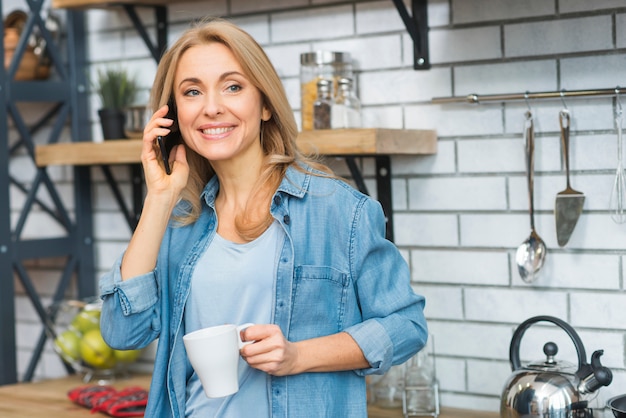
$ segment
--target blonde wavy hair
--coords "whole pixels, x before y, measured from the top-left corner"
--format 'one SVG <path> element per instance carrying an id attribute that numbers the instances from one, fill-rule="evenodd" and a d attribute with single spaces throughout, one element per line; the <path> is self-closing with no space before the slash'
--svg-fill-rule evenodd
<path id="1" fill-rule="evenodd" d="M 330 176 L 334 176 L 329 168 L 322 164 L 314 156 L 304 156 L 297 148 L 296 141 L 298 130 L 294 115 L 277 72 L 262 48 L 250 35 L 234 24 L 222 18 L 205 18 L 195 23 L 181 35 L 179 39 L 166 51 L 159 62 L 150 98 L 150 105 L 154 112 L 173 98 L 175 72 L 182 55 L 191 47 L 218 42 L 229 48 L 241 66 L 245 75 L 260 92 L 264 104 L 271 112 L 270 120 L 262 123 L 261 130 L 262 147 L 265 156 L 264 167 L 243 214 L 234 219 L 237 230 L 242 239 L 249 241 L 259 236 L 273 221 L 270 211 L 271 199 L 283 178 L 289 165 L 301 170 L 301 161 Z M 189 212 L 176 219 L 184 225 L 196 222 L 201 211 L 200 194 L 209 180 L 215 175 L 209 161 L 185 145 L 190 171 L 188 182 L 182 193 L 182 199 L 189 203 Z"/>

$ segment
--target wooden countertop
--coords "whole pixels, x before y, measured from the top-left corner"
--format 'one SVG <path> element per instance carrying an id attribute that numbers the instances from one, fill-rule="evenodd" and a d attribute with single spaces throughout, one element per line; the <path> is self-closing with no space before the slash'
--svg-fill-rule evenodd
<path id="1" fill-rule="evenodd" d="M 468 410 L 452 408 L 442 408 L 437 418 L 499 418 L 499 414 L 494 412 L 489 412 L 473 410 Z M 368 418 L 403 418 L 404 416 L 401 408 L 391 409 L 386 409 L 373 406 L 368 407 Z M 423 418 L 428 416 L 419 416 Z"/>
<path id="2" fill-rule="evenodd" d="M 39 382 L 0 386 L 0 418 L 42 418 L 107 417 L 103 414 L 91 414 L 90 410 L 86 408 L 73 403 L 67 396 L 68 391 L 84 384 L 79 376 L 71 376 L 63 378 L 43 381 Z M 139 386 L 149 389 L 149 376 L 142 375 L 120 380 L 110 384 L 119 389 L 131 386 Z"/>
<path id="3" fill-rule="evenodd" d="M 370 156 L 381 155 L 411 155 L 434 154 L 437 150 L 437 135 L 435 130 L 405 130 L 372 128 L 374 129 L 345 129 L 306 131 L 299 134 L 297 142 L 303 152 L 329 156 L 338 155 Z M 41 167 L 51 165 L 101 165 L 139 163 L 142 141 L 137 139 L 122 139 L 118 140 L 107 140 L 101 143 L 85 142 L 62 143 L 37 146 L 35 150 L 36 164 Z"/>
<path id="4" fill-rule="evenodd" d="M 63 418 L 88 417 L 97 418 L 107 416 L 103 414 L 91 414 L 88 409 L 75 404 L 68 399 L 67 391 L 84 384 L 79 376 L 69 376 L 59 379 L 47 380 L 39 382 L 0 386 L 0 418 Z M 439 418 L 498 418 L 498 414 L 490 412 L 474 411 L 446 408 L 442 408 Z M 138 386 L 148 389 L 150 376 L 146 375 L 140 375 L 125 379 L 121 379 L 111 384 L 118 389 L 131 386 Z M 371 406 L 367 415 L 371 418 L 403 418 L 402 409 L 385 409 Z"/>

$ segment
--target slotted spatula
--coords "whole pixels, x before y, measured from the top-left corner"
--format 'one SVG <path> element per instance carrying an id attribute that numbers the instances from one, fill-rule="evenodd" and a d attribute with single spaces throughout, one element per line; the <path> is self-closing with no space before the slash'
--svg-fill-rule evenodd
<path id="1" fill-rule="evenodd" d="M 567 185 L 565 189 L 556 195 L 555 210 L 556 228 L 558 245 L 562 247 L 567 244 L 571 236 L 581 214 L 583 208 L 585 197 L 583 193 L 575 190 L 570 186 L 569 169 L 569 144 L 570 122 L 570 112 L 566 109 L 562 109 L 559 114 L 559 119 L 561 131 L 561 136 L 562 150 L 565 164 Z"/>

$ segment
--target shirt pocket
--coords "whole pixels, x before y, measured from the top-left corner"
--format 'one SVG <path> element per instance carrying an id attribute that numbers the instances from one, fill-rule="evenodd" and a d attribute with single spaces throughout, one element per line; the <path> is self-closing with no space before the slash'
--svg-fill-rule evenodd
<path id="1" fill-rule="evenodd" d="M 296 268 L 294 279 L 290 333 L 289 340 L 295 341 L 333 334 L 341 331 L 344 327 L 345 306 L 349 283 L 349 275 L 331 267 L 303 265 Z"/>

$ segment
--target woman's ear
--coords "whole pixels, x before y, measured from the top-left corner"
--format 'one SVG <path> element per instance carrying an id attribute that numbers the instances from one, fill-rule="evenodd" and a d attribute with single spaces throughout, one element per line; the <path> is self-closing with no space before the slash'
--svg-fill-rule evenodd
<path id="1" fill-rule="evenodd" d="M 261 120 L 262 118 L 262 121 L 266 122 L 270 119 L 272 115 L 270 110 L 265 106 L 263 106 Z"/>

